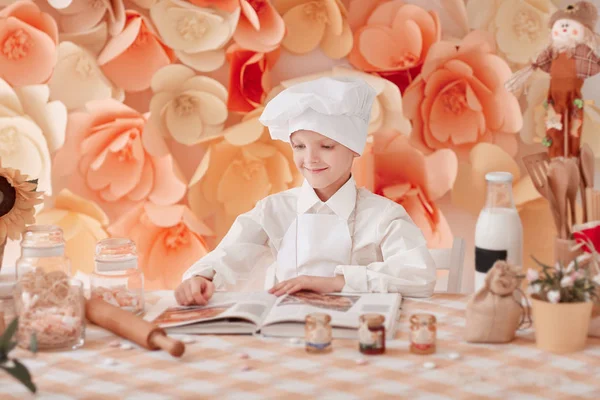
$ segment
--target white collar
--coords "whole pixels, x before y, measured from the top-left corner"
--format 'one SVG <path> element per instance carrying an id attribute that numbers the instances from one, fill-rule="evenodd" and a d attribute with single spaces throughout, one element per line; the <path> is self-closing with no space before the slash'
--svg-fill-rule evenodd
<path id="1" fill-rule="evenodd" d="M 324 203 L 337 215 L 343 219 L 347 220 L 354 209 L 356 204 L 357 191 L 356 184 L 352 176 L 351 176 L 345 184 L 328 200 Z M 307 180 L 304 180 L 297 203 L 297 213 L 302 214 L 318 203 L 324 204 L 318 197 L 314 190 L 310 185 Z"/>

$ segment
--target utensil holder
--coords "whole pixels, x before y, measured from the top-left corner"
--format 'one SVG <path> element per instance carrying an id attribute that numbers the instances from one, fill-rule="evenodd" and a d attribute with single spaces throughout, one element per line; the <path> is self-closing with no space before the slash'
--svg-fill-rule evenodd
<path id="1" fill-rule="evenodd" d="M 565 267 L 577 257 L 583 253 L 581 246 L 576 249 L 572 249 L 578 244 L 575 240 L 558 238 L 555 239 L 555 243 L 554 256 L 555 264 L 558 263 Z"/>

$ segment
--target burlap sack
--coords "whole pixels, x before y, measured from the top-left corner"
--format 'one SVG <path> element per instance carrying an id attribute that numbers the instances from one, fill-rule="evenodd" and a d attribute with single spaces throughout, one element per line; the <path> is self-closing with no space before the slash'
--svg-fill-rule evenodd
<path id="1" fill-rule="evenodd" d="M 513 340 L 516 332 L 525 322 L 530 323 L 529 311 L 521 305 L 521 299 L 525 297 L 519 287 L 522 279 L 518 274 L 518 269 L 498 259 L 487 274 L 485 284 L 468 302 L 466 312 L 466 328 L 464 334 L 466 341 L 476 343 L 505 343 Z"/>

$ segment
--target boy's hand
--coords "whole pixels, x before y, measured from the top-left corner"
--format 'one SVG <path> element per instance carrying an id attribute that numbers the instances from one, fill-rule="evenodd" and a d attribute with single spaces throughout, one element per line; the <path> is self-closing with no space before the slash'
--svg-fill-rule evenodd
<path id="1" fill-rule="evenodd" d="M 178 303 L 178 304 L 186 306 L 193 305 L 206 305 L 214 292 L 214 286 L 213 282 L 203 277 L 197 276 L 186 280 L 179 285 L 175 291 L 175 297 Z"/>
<path id="2" fill-rule="evenodd" d="M 279 283 L 269 290 L 269 293 L 278 296 L 285 294 L 291 294 L 302 290 L 306 290 L 321 293 L 327 293 L 340 292 L 346 283 L 343 275 L 338 275 L 332 278 L 326 277 L 306 276 L 304 275 L 285 281 Z"/>

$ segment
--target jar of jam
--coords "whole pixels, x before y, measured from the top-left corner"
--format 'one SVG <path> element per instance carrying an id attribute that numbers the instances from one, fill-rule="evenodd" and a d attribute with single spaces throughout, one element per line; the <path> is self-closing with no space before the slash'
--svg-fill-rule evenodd
<path id="1" fill-rule="evenodd" d="M 359 323 L 359 329 L 358 333 L 359 339 L 359 351 L 364 354 L 373 355 L 383 354 L 385 351 L 385 328 L 384 324 L 385 320 L 385 316 L 378 314 L 364 314 L 360 316 Z"/>
<path id="2" fill-rule="evenodd" d="M 411 353 L 423 355 L 432 354 L 436 352 L 436 337 L 437 329 L 435 316 L 430 314 L 413 314 L 410 319 L 411 326 L 410 331 L 410 349 Z"/>
<path id="3" fill-rule="evenodd" d="M 308 353 L 326 353 L 332 350 L 331 342 L 332 338 L 331 319 L 330 315 L 323 313 L 314 313 L 306 315 L 305 326 L 305 348 Z"/>

